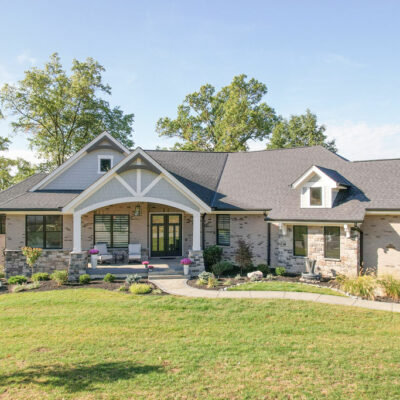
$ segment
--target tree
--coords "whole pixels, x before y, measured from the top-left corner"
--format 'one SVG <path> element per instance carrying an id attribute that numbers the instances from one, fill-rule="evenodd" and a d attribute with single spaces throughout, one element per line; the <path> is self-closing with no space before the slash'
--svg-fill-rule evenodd
<path id="1" fill-rule="evenodd" d="M 4 156 L 0 156 L 0 190 L 6 189 L 10 186 L 19 182 L 34 174 L 37 168 L 27 161 L 21 158 L 13 159 L 8 158 Z M 4 137 L 0 137 L 0 151 L 7 151 L 9 147 L 10 141 L 9 139 Z"/>
<path id="2" fill-rule="evenodd" d="M 253 78 L 246 81 L 247 76 L 242 74 L 233 78 L 232 82 L 217 92 L 213 86 L 209 84 L 202 86 L 199 91 L 186 96 L 183 103 L 177 107 L 177 118 L 173 120 L 167 117 L 158 119 L 156 130 L 160 136 L 177 137 L 180 141 L 173 146 L 175 150 L 220 151 L 244 151 L 248 149 L 248 141 L 253 140 L 262 140 L 268 137 L 277 119 L 274 109 L 261 100 L 267 92 L 267 86 Z"/>
<path id="3" fill-rule="evenodd" d="M 238 266 L 240 267 L 241 274 L 242 276 L 243 272 L 251 268 L 253 264 L 252 262 L 253 254 L 250 246 L 247 242 L 242 239 L 239 239 L 237 243 L 237 248 L 235 252 L 235 260 Z"/>
<path id="4" fill-rule="evenodd" d="M 335 153 L 337 150 L 334 140 L 328 141 L 327 137 L 324 133 L 327 128 L 323 125 L 317 125 L 317 116 L 307 109 L 305 114 L 297 116 L 296 115 L 292 115 L 289 120 L 283 119 L 274 127 L 270 141 L 267 146 L 268 149 L 287 148 L 293 147 L 308 146 L 321 145 Z"/>
<path id="5" fill-rule="evenodd" d="M 128 147 L 134 145 L 131 137 L 134 114 L 124 114 L 119 107 L 111 108 L 108 102 L 101 98 L 97 94 L 111 94 L 111 89 L 109 85 L 103 83 L 101 74 L 106 70 L 92 58 L 88 58 L 83 62 L 73 59 L 70 76 L 63 70 L 58 54 L 54 53 L 43 69 L 33 68 L 25 72 L 25 77 L 14 86 L 5 84 L 0 91 L 0 107 L 15 118 L 11 124 L 14 133 L 21 132 L 28 135 L 30 147 L 38 152 L 39 157 L 46 161 L 48 168 L 53 168 L 60 165 L 68 158 L 96 136 L 106 130 Z"/>

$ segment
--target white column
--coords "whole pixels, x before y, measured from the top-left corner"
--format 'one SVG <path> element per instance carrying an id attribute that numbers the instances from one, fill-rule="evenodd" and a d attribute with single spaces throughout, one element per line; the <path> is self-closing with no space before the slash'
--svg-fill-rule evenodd
<path id="1" fill-rule="evenodd" d="M 200 222 L 201 218 L 200 216 L 200 212 L 196 212 L 194 213 L 193 214 L 193 243 L 192 250 L 195 251 L 201 250 L 201 229 Z"/>
<path id="2" fill-rule="evenodd" d="M 81 252 L 81 214 L 77 213 L 74 213 L 73 216 L 73 252 Z"/>

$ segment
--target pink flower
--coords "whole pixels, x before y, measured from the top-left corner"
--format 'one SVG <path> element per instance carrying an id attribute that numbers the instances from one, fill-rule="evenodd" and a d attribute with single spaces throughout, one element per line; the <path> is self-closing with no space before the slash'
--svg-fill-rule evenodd
<path id="1" fill-rule="evenodd" d="M 94 255 L 99 253 L 99 250 L 95 249 L 90 249 L 89 252 L 90 255 Z"/>
<path id="2" fill-rule="evenodd" d="M 183 259 L 179 262 L 183 265 L 188 265 L 192 264 L 192 260 L 188 258 L 185 258 Z"/>
<path id="3" fill-rule="evenodd" d="M 142 263 L 143 265 L 148 266 L 149 265 L 149 261 L 143 261 Z"/>

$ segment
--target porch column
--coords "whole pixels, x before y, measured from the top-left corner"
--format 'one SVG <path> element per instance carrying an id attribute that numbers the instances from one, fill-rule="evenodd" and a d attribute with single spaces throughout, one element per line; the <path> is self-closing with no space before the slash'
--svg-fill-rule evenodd
<path id="1" fill-rule="evenodd" d="M 201 221 L 200 212 L 194 212 L 193 215 L 193 245 L 192 247 L 193 251 L 197 251 L 201 250 L 201 234 L 200 229 L 201 231 L 201 226 L 200 219 Z"/>
<path id="2" fill-rule="evenodd" d="M 77 213 L 74 213 L 73 216 L 73 252 L 81 252 L 81 214 Z"/>

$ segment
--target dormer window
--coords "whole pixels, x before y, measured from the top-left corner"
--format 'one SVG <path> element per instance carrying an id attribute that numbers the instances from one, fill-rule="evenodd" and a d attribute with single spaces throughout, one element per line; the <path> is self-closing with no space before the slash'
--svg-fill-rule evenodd
<path id="1" fill-rule="evenodd" d="M 322 187 L 311 187 L 310 190 L 310 205 L 313 206 L 322 206 Z"/>
<path id="2" fill-rule="evenodd" d="M 109 171 L 113 166 L 113 156 L 99 155 L 98 158 L 98 173 L 103 174 Z"/>

